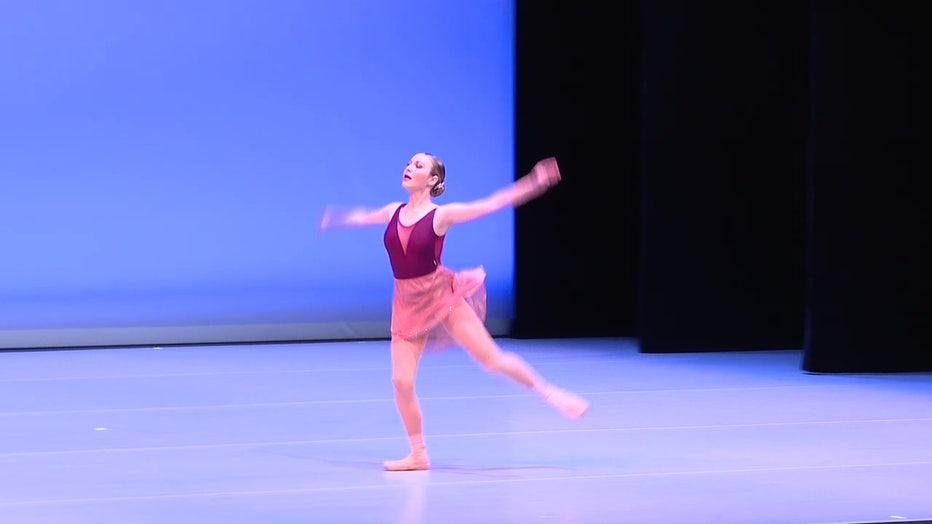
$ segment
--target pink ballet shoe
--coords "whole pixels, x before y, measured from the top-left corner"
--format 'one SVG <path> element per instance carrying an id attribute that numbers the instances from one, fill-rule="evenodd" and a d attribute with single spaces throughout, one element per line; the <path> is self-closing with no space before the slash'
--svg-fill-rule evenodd
<path id="1" fill-rule="evenodd" d="M 407 471 L 428 470 L 430 465 L 425 446 L 416 446 L 408 456 L 403 459 L 384 462 L 384 469 L 388 471 Z"/>
<path id="2" fill-rule="evenodd" d="M 560 388 L 554 387 L 544 399 L 559 410 L 566 416 L 570 418 L 580 418 L 586 413 L 589 407 L 589 401 L 578 395 Z"/>

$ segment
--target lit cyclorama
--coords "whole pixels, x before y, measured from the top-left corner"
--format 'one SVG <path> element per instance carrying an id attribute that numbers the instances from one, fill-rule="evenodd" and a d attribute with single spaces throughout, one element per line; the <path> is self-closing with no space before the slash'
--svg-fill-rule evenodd
<path id="1" fill-rule="evenodd" d="M 12 66 L 0 69 L 0 113 L 4 114 L 0 221 L 4 250 L 0 263 L 0 348 L 360 338 L 387 337 L 393 279 L 378 227 L 322 235 L 318 230 L 322 211 L 329 204 L 385 205 L 387 198 L 405 199 L 400 176 L 407 159 L 420 150 L 435 153 L 447 163 L 449 193 L 437 203 L 481 197 L 514 180 L 514 5 L 496 0 L 400 3 L 389 1 L 307 2 L 302 0 L 217 2 L 150 1 L 134 2 L 35 3 L 17 0 L 0 5 L 0 18 L 11 21 L 0 34 L 0 58 Z M 442 256 L 448 267 L 486 267 L 490 331 L 502 332 L 513 315 L 513 212 L 504 211 L 458 227 Z"/>

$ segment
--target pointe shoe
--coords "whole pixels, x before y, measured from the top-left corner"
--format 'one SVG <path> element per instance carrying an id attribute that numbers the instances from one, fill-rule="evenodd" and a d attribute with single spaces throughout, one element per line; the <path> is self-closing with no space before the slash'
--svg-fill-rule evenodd
<path id="1" fill-rule="evenodd" d="M 430 466 L 429 460 L 426 452 L 426 448 L 422 447 L 416 447 L 408 456 L 403 459 L 384 462 L 384 469 L 388 471 L 408 471 L 427 470 Z"/>
<path id="2" fill-rule="evenodd" d="M 560 388 L 555 387 L 546 397 L 546 401 L 562 412 L 566 416 L 570 418 L 580 418 L 586 413 L 589 407 L 589 401 L 578 395 Z"/>

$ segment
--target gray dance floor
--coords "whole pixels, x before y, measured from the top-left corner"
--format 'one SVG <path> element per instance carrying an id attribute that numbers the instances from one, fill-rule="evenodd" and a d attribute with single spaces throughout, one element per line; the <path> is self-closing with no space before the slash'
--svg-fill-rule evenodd
<path id="1" fill-rule="evenodd" d="M 407 454 L 407 442 L 392 398 L 387 341 L 0 352 L 0 523 L 238 524 L 327 523 L 817 523 L 906 522 L 932 518 L 932 374 L 815 375 L 802 372 L 800 350 L 712 353 L 644 354 L 628 339 L 532 340 L 499 339 L 502 346 L 522 355 L 551 381 L 588 395 L 593 405 L 583 420 L 566 420 L 531 393 L 501 377 L 484 373 L 460 349 L 424 357 L 418 381 L 433 469 L 422 472 L 383 472 L 381 462 Z"/>

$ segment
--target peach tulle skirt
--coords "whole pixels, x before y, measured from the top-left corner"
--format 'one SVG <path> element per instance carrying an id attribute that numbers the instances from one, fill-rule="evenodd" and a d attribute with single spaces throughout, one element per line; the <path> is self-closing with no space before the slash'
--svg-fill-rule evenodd
<path id="1" fill-rule="evenodd" d="M 443 266 L 438 266 L 437 270 L 425 276 L 408 279 L 395 279 L 391 324 L 391 338 L 415 339 L 427 332 L 428 336 L 425 351 L 437 351 L 453 346 L 455 342 L 442 325 L 443 321 L 455 307 L 465 301 L 476 313 L 479 318 L 484 321 L 486 317 L 486 290 L 484 282 L 486 275 L 482 266 L 457 272 Z"/>

